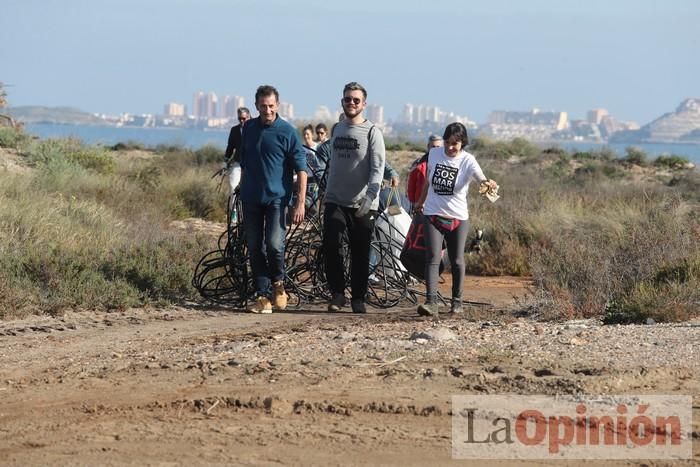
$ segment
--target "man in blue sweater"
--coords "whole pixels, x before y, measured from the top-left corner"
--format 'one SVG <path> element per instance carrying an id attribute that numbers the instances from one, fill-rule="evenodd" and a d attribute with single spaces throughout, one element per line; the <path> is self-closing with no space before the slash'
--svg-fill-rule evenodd
<path id="1" fill-rule="evenodd" d="M 279 92 L 271 85 L 258 86 L 255 97 L 255 104 L 260 116 L 247 122 L 243 130 L 240 161 L 242 173 L 240 194 L 242 203 L 246 238 L 257 298 L 249 311 L 255 313 L 271 313 L 273 309 L 285 309 L 287 305 L 287 296 L 284 289 L 285 270 L 284 259 L 284 243 L 286 228 L 286 208 L 296 185 L 296 196 L 291 217 L 295 224 L 302 222 L 305 215 L 305 203 L 307 176 L 306 155 L 296 129 L 277 115 L 279 99 Z M 293 183 L 294 172 L 297 176 L 297 184 Z"/>

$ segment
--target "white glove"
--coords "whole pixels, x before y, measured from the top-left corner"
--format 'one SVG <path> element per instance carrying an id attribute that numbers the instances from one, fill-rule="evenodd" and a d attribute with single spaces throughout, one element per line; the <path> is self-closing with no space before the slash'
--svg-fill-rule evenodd
<path id="1" fill-rule="evenodd" d="M 363 217 L 369 212 L 371 207 L 372 201 L 369 197 L 365 196 L 361 201 L 359 206 L 356 211 L 355 214 L 356 217 Z"/>
<path id="2" fill-rule="evenodd" d="M 232 194 L 240 183 L 241 177 L 241 168 L 239 162 L 233 162 L 229 168 L 229 176 L 230 190 Z"/>

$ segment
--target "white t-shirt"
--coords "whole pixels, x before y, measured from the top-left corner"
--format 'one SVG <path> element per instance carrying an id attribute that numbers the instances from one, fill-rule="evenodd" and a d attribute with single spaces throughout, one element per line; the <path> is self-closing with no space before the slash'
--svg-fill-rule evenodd
<path id="1" fill-rule="evenodd" d="M 473 178 L 478 181 L 487 180 L 473 154 L 462 151 L 454 157 L 447 156 L 443 147 L 431 149 L 428 158 L 426 174 L 426 181 L 428 185 L 428 191 L 423 210 L 424 215 L 436 215 L 465 221 L 469 218 L 467 201 L 468 185 Z"/>

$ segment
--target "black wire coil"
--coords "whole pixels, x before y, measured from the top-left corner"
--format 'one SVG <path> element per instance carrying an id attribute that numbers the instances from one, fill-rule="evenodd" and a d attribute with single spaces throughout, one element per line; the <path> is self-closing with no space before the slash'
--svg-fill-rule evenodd
<path id="1" fill-rule="evenodd" d="M 326 188 L 326 169 L 309 168 L 313 175 L 310 179 L 317 181 L 317 189 L 307 190 L 307 215 L 302 223 L 287 227 L 285 242 L 285 263 L 286 271 L 285 288 L 290 296 L 290 304 L 298 306 L 305 304 L 324 303 L 330 300 L 331 295 L 326 282 L 322 238 L 323 229 L 320 205 Z M 227 230 L 218 238 L 218 249 L 207 253 L 199 262 L 194 273 L 192 284 L 202 297 L 210 302 L 243 308 L 254 293 L 253 280 L 249 266 L 244 231 L 245 221 L 239 195 L 237 190 L 229 199 L 227 211 Z M 387 308 L 403 303 L 416 305 L 419 296 L 424 296 L 424 287 L 415 288 L 422 282 L 407 272 L 398 258 L 405 239 L 404 235 L 393 226 L 385 212 L 380 212 L 375 226 L 371 247 L 367 302 L 374 307 Z M 350 277 L 351 260 L 347 235 L 345 235 L 342 243 L 345 277 Z M 237 222 L 231 222 L 234 211 L 238 215 Z"/>

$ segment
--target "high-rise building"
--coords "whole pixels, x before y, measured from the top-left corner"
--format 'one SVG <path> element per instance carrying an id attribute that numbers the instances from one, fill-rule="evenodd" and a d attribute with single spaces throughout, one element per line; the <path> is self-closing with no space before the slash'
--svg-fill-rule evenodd
<path id="1" fill-rule="evenodd" d="M 404 105 L 403 111 L 401 117 L 401 121 L 405 123 L 409 123 L 409 124 L 414 122 L 414 107 L 412 104 L 408 103 Z"/>
<path id="2" fill-rule="evenodd" d="M 278 113 L 283 119 L 288 120 L 294 120 L 294 111 L 293 104 L 280 101 L 278 108 Z"/>
<path id="3" fill-rule="evenodd" d="M 193 108 L 192 113 L 195 118 L 212 118 L 217 117 L 218 99 L 215 93 L 211 92 L 207 93 L 200 91 L 193 96 Z"/>
<path id="4" fill-rule="evenodd" d="M 488 124 L 483 127 L 482 132 L 497 138 L 506 139 L 511 139 L 517 137 L 525 137 L 531 140 L 544 141 L 551 139 L 556 132 L 569 128 L 568 116 L 567 112 L 554 111 L 543 111 L 534 107 L 531 111 L 494 111 L 489 115 Z"/>
<path id="5" fill-rule="evenodd" d="M 426 118 L 426 110 L 425 106 L 421 105 L 417 105 L 414 110 L 414 120 L 413 122 L 419 125 L 421 125 L 425 122 Z"/>
<path id="6" fill-rule="evenodd" d="M 195 117 L 199 117 L 203 115 L 204 103 L 204 98 L 205 94 L 201 91 L 197 91 L 193 96 L 192 109 L 192 115 Z"/>
<path id="7" fill-rule="evenodd" d="M 327 106 L 320 105 L 314 113 L 313 118 L 316 121 L 327 122 L 335 120 L 333 116 Z"/>
<path id="8" fill-rule="evenodd" d="M 440 115 L 441 113 L 439 107 L 435 106 L 427 106 L 426 109 L 424 121 L 425 119 L 431 123 L 439 123 L 440 121 Z"/>
<path id="9" fill-rule="evenodd" d="M 603 119 L 609 115 L 608 110 L 601 108 L 596 108 L 598 109 L 593 109 L 587 112 L 587 121 L 596 125 L 600 125 Z"/>
<path id="10" fill-rule="evenodd" d="M 380 105 L 376 104 L 368 104 L 366 108 L 367 114 L 367 118 L 372 122 L 379 125 L 384 125 L 384 107 Z"/>
<path id="11" fill-rule="evenodd" d="M 223 98 L 221 109 L 221 117 L 235 119 L 237 116 L 237 111 L 239 107 L 245 107 L 244 98 L 240 96 L 228 96 L 228 95 Z"/>
<path id="12" fill-rule="evenodd" d="M 181 117 L 185 116 L 185 105 L 180 103 L 170 102 L 164 106 L 164 115 L 171 117 Z"/>

